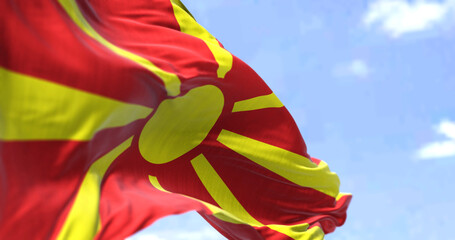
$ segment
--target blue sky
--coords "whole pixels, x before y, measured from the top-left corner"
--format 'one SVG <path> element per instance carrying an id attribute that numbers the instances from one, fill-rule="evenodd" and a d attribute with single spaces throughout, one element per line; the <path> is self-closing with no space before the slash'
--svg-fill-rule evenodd
<path id="1" fill-rule="evenodd" d="M 354 240 L 359 239 L 451 239 L 455 206 L 455 105 L 455 0 L 434 1 L 377 0 L 367 1 L 320 1 L 298 0 L 291 1 L 251 0 L 189 0 L 183 1 L 201 25 L 219 39 L 227 49 L 247 63 L 264 79 L 293 115 L 304 137 L 311 155 L 325 160 L 341 179 L 341 191 L 354 194 L 345 225 L 332 234 L 327 235 L 326 239 Z M 161 220 L 134 239 L 148 236 L 151 240 L 185 239 L 224 239 L 194 212 Z"/>

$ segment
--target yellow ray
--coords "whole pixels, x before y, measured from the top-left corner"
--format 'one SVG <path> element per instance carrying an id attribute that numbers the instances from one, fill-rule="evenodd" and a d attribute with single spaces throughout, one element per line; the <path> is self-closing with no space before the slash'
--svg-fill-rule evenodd
<path id="1" fill-rule="evenodd" d="M 214 56 L 215 59 L 219 66 L 217 72 L 217 76 L 220 78 L 224 78 L 227 73 L 231 70 L 233 61 L 233 57 L 228 51 L 221 47 L 216 38 L 212 36 L 209 32 L 196 22 L 194 18 L 191 16 L 182 3 L 178 0 L 172 0 L 174 14 L 179 24 L 181 31 L 192 36 L 199 38 L 205 42 L 207 46 Z"/>
<path id="2" fill-rule="evenodd" d="M 352 196 L 352 194 L 348 193 L 339 193 L 336 197 L 336 201 L 339 201 L 342 197 L 347 196 Z"/>
<path id="3" fill-rule="evenodd" d="M 212 213 L 212 215 L 224 221 L 236 224 L 244 224 L 243 222 L 236 217 L 229 213 L 211 204 L 195 198 L 182 194 L 179 193 L 179 195 L 195 200 L 205 205 Z M 171 193 L 172 193 L 162 187 L 158 180 L 156 176 L 149 175 L 149 180 L 152 185 L 153 186 L 157 189 L 164 192 Z"/>
<path id="4" fill-rule="evenodd" d="M 208 204 L 206 204 L 214 216 L 221 220 L 235 224 L 246 224 L 257 227 L 266 226 L 276 231 L 284 234 L 294 239 L 305 240 L 322 239 L 323 235 L 323 232 L 316 229 L 307 230 L 309 225 L 308 223 L 305 223 L 293 225 L 284 225 L 274 224 L 264 225 L 258 221 L 248 213 L 226 185 L 216 171 L 202 154 L 192 160 L 191 162 L 199 178 L 212 197 L 218 204 L 221 208 Z"/>
<path id="5" fill-rule="evenodd" d="M 236 224 L 246 224 L 240 220 L 236 217 L 229 213 L 211 204 L 195 198 L 191 197 L 190 196 L 178 193 L 180 195 L 199 202 L 205 205 L 212 213 L 212 215 L 224 221 Z M 164 192 L 171 193 L 172 193 L 162 187 L 158 180 L 156 176 L 149 175 L 149 180 L 152 185 L 153 186 L 157 189 Z"/>
<path id="6" fill-rule="evenodd" d="M 312 188 L 333 197 L 337 197 L 339 190 L 339 179 L 337 175 L 330 171 L 326 163 L 322 161 L 317 165 L 307 158 L 278 147 L 252 139 L 226 130 L 222 130 L 217 140 L 229 148 L 258 164 L 283 177 L 301 186 Z"/>
<path id="7" fill-rule="evenodd" d="M 221 208 L 235 216 L 243 222 L 247 223 L 254 226 L 261 226 L 262 224 L 255 219 L 246 211 L 223 181 L 214 168 L 210 164 L 205 157 L 201 154 L 192 160 L 191 163 L 199 178 L 203 184 L 214 200 L 218 203 Z"/>
<path id="8" fill-rule="evenodd" d="M 130 146 L 133 138 L 131 137 L 109 152 L 94 162 L 90 167 L 84 178 L 72 207 L 57 238 L 59 240 L 66 240 L 93 239 L 101 227 L 99 212 L 100 190 L 100 185 L 105 173 L 114 160 Z"/>
<path id="9" fill-rule="evenodd" d="M 123 126 L 136 120 L 147 117 L 154 109 L 139 105 L 126 103 L 68 87 L 44 80 L 0 68 L 0 140 L 90 140 L 97 131 L 108 128 Z"/>
<path id="10" fill-rule="evenodd" d="M 177 96 L 180 92 L 180 88 L 181 82 L 177 75 L 163 70 L 159 68 L 151 62 L 144 58 L 140 56 L 125 50 L 116 46 L 108 41 L 95 31 L 92 27 L 84 17 L 79 8 L 77 4 L 74 0 L 59 0 L 59 2 L 70 17 L 78 27 L 95 40 L 109 49 L 118 55 L 128 59 L 136 63 L 157 75 L 163 82 L 167 91 L 170 96 Z"/>
<path id="11" fill-rule="evenodd" d="M 208 203 L 205 204 L 205 205 L 211 212 L 212 216 L 213 216 L 223 221 L 235 224 L 246 224 L 235 216 L 228 212 L 218 207 Z M 263 225 L 261 224 L 262 225 L 257 225 L 259 226 Z"/>
<path id="12" fill-rule="evenodd" d="M 273 230 L 284 234 L 295 240 L 319 240 L 323 239 L 324 235 L 323 231 L 318 227 L 314 227 L 308 230 L 309 224 L 307 223 L 300 223 L 302 224 L 288 225 L 271 224 L 265 225 L 262 224 L 258 225 L 251 225 L 257 227 L 261 227 L 265 226 Z M 233 215 L 226 211 L 210 204 L 206 204 L 206 205 L 212 213 L 212 217 L 213 216 L 223 221 L 234 224 L 248 224 L 243 222 Z"/>
<path id="13" fill-rule="evenodd" d="M 156 176 L 149 175 L 149 180 L 152 185 L 153 186 L 159 190 L 163 191 L 164 192 L 168 192 L 169 194 L 169 191 L 165 190 L 161 185 L 158 180 Z"/>
<path id="14" fill-rule="evenodd" d="M 235 102 L 232 112 L 238 112 L 255 110 L 269 108 L 278 108 L 283 107 L 283 105 L 279 99 L 278 99 L 274 93 L 270 93 L 272 94 L 260 96 L 253 98 L 241 101 Z"/>
<path id="15" fill-rule="evenodd" d="M 224 183 L 223 181 L 203 155 L 202 154 L 192 160 L 192 164 L 204 186 L 210 186 L 207 190 L 219 205 L 233 209 L 237 209 L 235 212 L 242 215 L 239 217 L 225 210 L 211 204 L 192 197 L 180 194 L 181 195 L 200 202 L 206 206 L 211 211 L 211 215 L 223 221 L 234 224 L 247 224 L 256 227 L 261 227 L 266 226 L 276 231 L 284 234 L 296 240 L 318 240 L 323 239 L 324 233 L 320 228 L 315 227 L 308 230 L 309 223 L 305 223 L 292 225 L 284 225 L 274 224 L 264 225 L 253 218 L 243 207 Z M 171 193 L 163 188 L 156 177 L 149 175 L 149 181 L 154 187 L 162 191 Z M 249 220 L 248 223 L 243 220 Z"/>

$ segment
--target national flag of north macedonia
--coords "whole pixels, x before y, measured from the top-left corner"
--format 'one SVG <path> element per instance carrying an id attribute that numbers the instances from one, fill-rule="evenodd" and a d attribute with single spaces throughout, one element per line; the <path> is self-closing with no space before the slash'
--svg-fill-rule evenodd
<path id="1" fill-rule="evenodd" d="M 330 170 L 325 162 L 310 157 L 300 133 L 288 111 L 257 74 L 243 62 L 224 49 L 216 39 L 197 23 L 179 0 L 16 0 L 0 1 L 0 239 L 123 239 L 164 216 L 195 210 L 228 239 L 319 239 L 344 223 L 351 195 L 339 193 L 339 177 Z"/>

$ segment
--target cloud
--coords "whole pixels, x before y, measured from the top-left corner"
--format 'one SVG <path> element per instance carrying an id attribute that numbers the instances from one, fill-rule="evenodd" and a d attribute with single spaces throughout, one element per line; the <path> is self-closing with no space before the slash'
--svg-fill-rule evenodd
<path id="1" fill-rule="evenodd" d="M 366 63 L 362 60 L 356 59 L 349 64 L 348 69 L 354 76 L 363 77 L 369 76 L 368 75 L 370 71 L 369 68 Z"/>
<path id="2" fill-rule="evenodd" d="M 440 124 L 437 129 L 438 133 L 445 135 L 449 138 L 454 139 L 455 141 L 455 122 L 451 122 L 448 120 L 443 120 Z"/>
<path id="3" fill-rule="evenodd" d="M 427 145 L 420 149 L 418 154 L 421 159 L 440 158 L 452 156 L 455 156 L 455 141 L 447 140 L 448 141 L 435 142 Z"/>
<path id="4" fill-rule="evenodd" d="M 360 78 L 367 78 L 371 71 L 369 66 L 368 65 L 364 60 L 359 59 L 355 59 L 348 63 L 342 64 L 341 64 L 335 67 L 334 71 L 334 75 L 343 77 L 348 76 L 354 76 Z"/>
<path id="5" fill-rule="evenodd" d="M 407 33 L 422 31 L 433 28 L 442 23 L 447 19 L 448 15 L 455 12 L 455 0 L 446 0 L 442 2 L 432 2 L 424 0 L 419 0 L 411 2 L 404 0 L 377 0 L 369 5 L 369 8 L 367 12 L 364 16 L 363 22 L 366 26 L 379 25 L 381 29 L 392 37 L 397 38 Z"/>
<path id="6" fill-rule="evenodd" d="M 455 156 L 455 123 L 448 120 L 442 120 L 436 128 L 437 133 L 444 135 L 448 138 L 448 140 L 438 141 L 430 143 L 424 146 L 418 150 L 417 154 L 418 158 L 423 159 L 428 159 L 448 157 Z"/>

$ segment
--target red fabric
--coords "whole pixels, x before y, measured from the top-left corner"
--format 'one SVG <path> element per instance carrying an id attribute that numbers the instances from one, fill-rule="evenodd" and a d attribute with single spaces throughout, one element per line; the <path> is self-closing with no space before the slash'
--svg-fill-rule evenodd
<path id="1" fill-rule="evenodd" d="M 232 69 L 223 80 L 216 75 L 218 64 L 203 41 L 195 37 L 181 33 L 169 0 L 99 1 L 77 0 L 84 17 L 97 32 L 114 45 L 143 57 L 165 70 L 175 74 L 182 80 L 181 95 L 198 86 L 210 84 L 219 88 L 224 94 L 225 102 L 221 115 L 207 137 L 200 145 L 174 161 L 160 165 L 149 164 L 138 151 L 138 136 L 145 124 L 153 115 L 125 126 L 100 131 L 89 141 L 10 141 L 0 140 L 0 239 L 55 239 L 69 212 L 85 173 L 94 161 L 128 138 L 134 136 L 132 145 L 115 160 L 104 176 L 101 188 L 100 212 L 102 227 L 96 239 L 123 239 L 162 217 L 192 210 L 199 211 L 206 220 L 230 239 L 285 239 L 289 238 L 266 227 L 256 229 L 250 226 L 227 223 L 216 218 L 199 202 L 181 195 L 187 195 L 217 205 L 198 178 L 189 160 L 203 153 L 239 201 L 251 215 L 264 224 L 293 224 L 305 222 L 320 226 L 327 233 L 344 223 L 350 196 L 344 197 L 338 202 L 332 197 L 313 189 L 299 186 L 230 150 L 215 140 L 221 130 L 225 129 L 309 157 L 306 146 L 294 121 L 285 108 L 265 109 L 252 112 L 232 113 L 234 102 L 272 93 L 259 76 L 242 61 L 234 57 Z M 0 1 L 0 66 L 5 69 L 120 101 L 142 105 L 156 109 L 162 101 L 169 98 L 160 78 L 137 64 L 112 52 L 79 29 L 56 1 L 44 0 L 30 1 Z M 165 193 L 154 188 L 148 181 L 148 175 L 157 176 L 164 188 L 177 194 Z M 312 159 L 318 165 L 320 160 Z"/>

